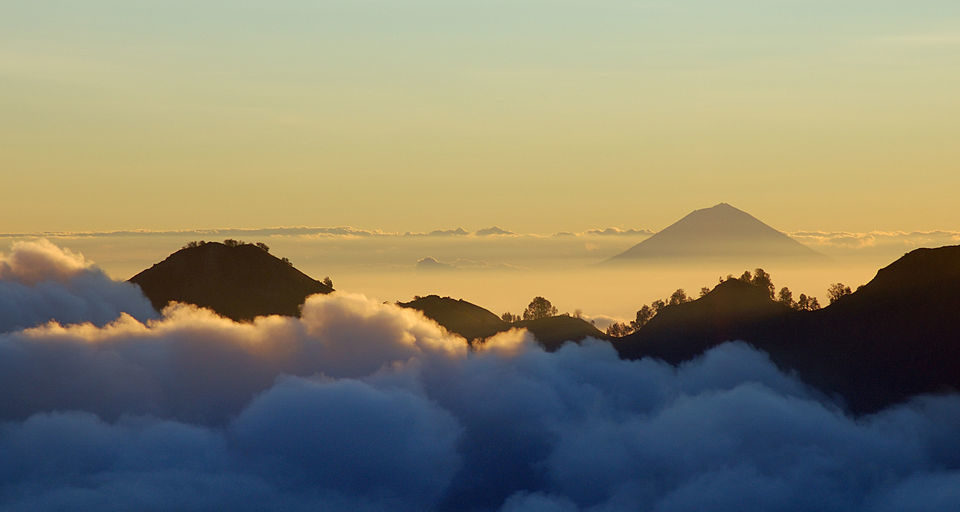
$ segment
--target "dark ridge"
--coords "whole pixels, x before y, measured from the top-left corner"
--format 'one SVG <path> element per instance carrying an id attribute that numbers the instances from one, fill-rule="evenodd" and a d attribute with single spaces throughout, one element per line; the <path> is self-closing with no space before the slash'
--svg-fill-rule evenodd
<path id="1" fill-rule="evenodd" d="M 759 323 L 787 315 L 791 312 L 789 308 L 770 299 L 767 290 L 737 279 L 729 279 L 718 285 L 705 296 L 694 301 L 666 307 L 638 332 L 615 341 L 619 353 L 625 358 L 654 357 L 675 364 L 687 360 L 724 341 L 749 338 L 753 333 L 752 328 Z"/>
<path id="2" fill-rule="evenodd" d="M 301 306 L 308 295 L 333 292 L 333 288 L 302 273 L 286 261 L 272 255 L 262 248 L 252 244 L 226 245 L 214 241 L 179 250 L 160 262 L 132 277 L 129 282 L 136 283 L 158 311 L 172 301 L 188 303 L 211 309 L 219 314 L 238 321 L 247 321 L 259 316 L 276 314 L 299 317 Z"/>
<path id="3" fill-rule="evenodd" d="M 419 310 L 427 317 L 433 320 L 451 332 L 458 334 L 471 342 L 489 337 L 499 332 L 508 330 L 510 326 L 493 313 L 483 308 L 466 301 L 435 295 L 424 296 L 405 303 L 397 303 L 398 306 Z"/>
<path id="4" fill-rule="evenodd" d="M 584 320 L 564 315 L 547 318 L 509 323 L 505 322 L 488 310 L 461 299 L 430 295 L 425 297 L 419 297 L 409 302 L 397 304 L 402 307 L 416 309 L 451 332 L 462 336 L 472 343 L 480 342 L 486 338 L 515 327 L 528 329 L 542 346 L 549 351 L 557 350 L 565 341 L 581 341 L 588 336 L 600 339 L 609 339 L 606 335 Z"/>
<path id="5" fill-rule="evenodd" d="M 713 207 L 693 211 L 678 221 L 622 253 L 611 258 L 610 262 L 625 262 L 633 260 L 661 261 L 694 260 L 700 261 L 731 260 L 746 264 L 767 263 L 772 259 L 815 260 L 823 258 L 823 256 L 747 213 L 725 203 L 721 203 Z"/>
<path id="6" fill-rule="evenodd" d="M 557 350 L 567 341 L 579 342 L 588 337 L 604 340 L 609 340 L 608 336 L 599 330 L 593 325 L 583 319 L 565 315 L 561 315 L 541 319 L 518 321 L 511 326 L 525 328 L 531 332 L 537 340 L 546 350 L 551 352 Z"/>
<path id="7" fill-rule="evenodd" d="M 766 352 L 782 367 L 797 371 L 801 378 L 827 393 L 840 396 L 854 413 L 869 413 L 919 394 L 960 391 L 960 282 L 960 245 L 934 249 L 921 249 L 913 251 L 880 271 L 872 281 L 854 293 L 821 310 L 810 312 L 793 311 L 772 302 L 762 289 L 753 294 L 741 283 L 725 282 L 705 297 L 691 303 L 668 307 L 638 332 L 614 343 L 623 358 L 658 357 L 675 364 L 693 358 L 712 347 L 729 340 L 743 340 Z"/>
<path id="8" fill-rule="evenodd" d="M 960 246 L 949 246 L 936 249 L 917 249 L 877 272 L 876 277 L 861 289 L 824 309 L 801 317 L 802 321 L 792 323 L 779 345 L 771 346 L 785 363 L 808 371 L 821 387 L 838 392 L 857 410 L 872 411 L 922 393 L 940 393 L 960 390 L 960 253 Z"/>

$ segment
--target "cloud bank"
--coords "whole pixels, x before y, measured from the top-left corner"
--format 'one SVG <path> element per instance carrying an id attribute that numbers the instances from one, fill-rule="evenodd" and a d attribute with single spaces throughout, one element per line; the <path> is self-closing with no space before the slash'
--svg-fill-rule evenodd
<path id="1" fill-rule="evenodd" d="M 924 246 L 932 246 L 951 245 L 960 242 L 960 232 L 954 231 L 934 230 L 909 232 L 903 231 L 842 232 L 804 231 L 790 233 L 790 236 L 805 244 L 818 248 L 832 249 L 861 249 L 879 247 L 890 247 L 911 249 Z"/>
<path id="2" fill-rule="evenodd" d="M 14 239 L 35 238 L 114 238 L 147 237 L 223 238 L 236 237 L 291 237 L 314 238 L 362 238 L 385 237 L 483 237 L 497 236 L 542 237 L 547 235 L 532 233 L 519 233 L 496 226 L 469 231 L 461 227 L 434 230 L 426 232 L 399 232 L 360 228 L 349 226 L 321 227 L 290 226 L 284 227 L 250 228 L 225 228 L 166 230 L 67 231 L 59 232 L 0 233 L 0 238 Z M 608 227 L 588 229 L 582 232 L 563 232 L 552 235 L 583 236 L 649 236 L 655 232 L 647 229 Z"/>
<path id="3" fill-rule="evenodd" d="M 60 248 L 45 240 L 31 242 L 16 242 L 9 254 L 0 253 L 0 332 L 29 327 L 55 319 L 67 323 L 89 322 L 100 325 L 113 321 L 122 311 L 142 320 L 158 316 L 136 285 L 112 281 L 102 270 L 93 266 L 80 255 Z"/>
<path id="4" fill-rule="evenodd" d="M 503 332 L 477 352 L 415 311 L 339 292 L 307 299 L 302 318 L 268 317 L 241 325 L 192 306 L 172 305 L 159 318 L 141 321 L 125 313 L 109 324 L 44 325 L 0 335 L 0 508 L 7 510 L 436 510 L 683 511 L 706 510 L 858 511 L 951 510 L 960 506 L 960 396 L 921 397 L 868 417 L 852 418 L 831 401 L 773 365 L 766 355 L 738 342 L 725 344 L 678 368 L 653 360 L 621 361 L 608 343 L 592 340 L 547 354 L 523 331 Z M 25 288 L 41 287 L 48 279 L 40 278 Z"/>

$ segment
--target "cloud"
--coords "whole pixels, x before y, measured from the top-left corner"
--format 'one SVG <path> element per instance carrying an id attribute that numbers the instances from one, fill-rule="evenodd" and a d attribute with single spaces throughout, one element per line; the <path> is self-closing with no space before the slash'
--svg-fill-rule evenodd
<path id="1" fill-rule="evenodd" d="M 427 358 L 430 354 L 453 355 L 466 352 L 466 341 L 448 334 L 413 310 L 378 304 L 360 296 L 339 293 L 334 300 L 322 295 L 311 296 L 303 306 L 302 317 L 260 317 L 253 324 L 236 323 L 194 306 L 174 305 L 164 310 L 164 319 L 141 323 L 127 315 L 101 328 L 88 324 L 63 326 L 50 324 L 0 336 L 0 385 L 12 398 L 0 404 L 0 418 L 24 418 L 35 412 L 80 409 L 111 420 L 127 413 L 152 415 L 192 422 L 217 423 L 237 413 L 253 396 L 269 388 L 278 376 L 324 374 L 338 379 L 371 375 L 387 364 L 401 364 L 412 357 Z"/>
<path id="2" fill-rule="evenodd" d="M 236 228 L 189 229 L 185 230 L 125 230 L 103 231 L 52 232 L 30 233 L 0 233 L 0 238 L 35 238 L 39 237 L 54 238 L 107 238 L 141 236 L 149 237 L 153 236 L 202 237 L 251 237 L 260 236 L 264 237 L 281 236 L 326 237 L 333 236 L 356 237 L 397 236 L 397 234 L 375 230 L 367 230 L 347 226 L 333 227 L 299 227 Z"/>
<path id="3" fill-rule="evenodd" d="M 790 233 L 790 236 L 809 246 L 822 249 L 834 249 L 845 250 L 856 249 L 889 248 L 910 250 L 916 247 L 950 245 L 960 242 L 960 232 L 956 231 L 934 230 L 930 231 L 915 231 L 911 232 L 901 231 L 845 232 L 803 231 Z"/>
<path id="4" fill-rule="evenodd" d="M 66 281 L 89 269 L 90 265 L 83 256 L 58 247 L 46 240 L 40 240 L 33 242 L 18 242 L 13 244 L 13 251 L 8 255 L 0 253 L 0 280 L 13 281 L 28 285 L 32 285 L 42 281 L 52 281 L 61 282 Z"/>
<path id="5" fill-rule="evenodd" d="M 610 343 L 591 339 L 547 354 L 521 329 L 501 334 L 477 351 L 415 311 L 340 292 L 308 298 L 301 318 L 267 317 L 242 325 L 191 306 L 174 305 L 158 319 L 141 321 L 124 314 L 108 325 L 46 325 L 0 335 L 0 501 L 4 510 L 66 509 L 71 510 L 432 510 L 657 511 L 728 510 L 841 511 L 952 510 L 960 506 L 960 446 L 960 396 L 925 396 L 859 419 L 778 367 L 764 354 L 741 342 L 726 343 L 677 368 L 656 360 L 621 361 Z"/>
<path id="6" fill-rule="evenodd" d="M 16 239 L 33 238 L 107 238 L 130 237 L 181 237 L 185 239 L 261 237 L 288 237 L 321 238 L 339 237 L 352 238 L 392 237 L 450 237 L 454 236 L 475 237 L 504 236 L 520 236 L 540 238 L 545 235 L 533 233 L 518 233 L 495 226 L 481 229 L 471 232 L 461 227 L 450 229 L 438 229 L 426 232 L 395 232 L 376 229 L 366 229 L 347 226 L 326 227 L 289 226 L 285 227 L 250 228 L 221 228 L 170 230 L 146 230 L 78 231 L 19 233 L 0 233 L 0 238 Z M 591 229 L 581 233 L 562 232 L 552 236 L 640 236 L 653 234 L 651 230 L 643 229 L 609 227 Z"/>
<path id="7" fill-rule="evenodd" d="M 60 248 L 45 240 L 30 242 L 16 242 L 9 254 L 0 253 L 0 332 L 29 327 L 55 319 L 67 323 L 90 322 L 101 325 L 116 319 L 123 311 L 143 320 L 158 316 L 136 285 L 113 281 L 81 256 Z"/>
<path id="8" fill-rule="evenodd" d="M 587 237 L 591 238 L 602 237 L 606 238 L 613 237 L 646 237 L 655 233 L 647 229 L 636 229 L 634 228 L 624 229 L 616 227 L 608 227 L 606 228 L 595 228 L 580 232 L 575 232 L 567 231 L 557 232 L 552 235 L 553 238 L 580 238 Z"/>
<path id="9" fill-rule="evenodd" d="M 426 233 L 405 232 L 404 236 L 423 237 L 421 236 L 434 237 L 463 236 L 471 234 L 461 227 L 454 229 L 436 230 Z"/>
<path id="10" fill-rule="evenodd" d="M 452 416 L 420 394 L 392 387 L 379 388 L 366 383 L 350 380 L 329 381 L 290 378 L 284 379 L 253 401 L 230 426 L 240 450 L 254 458 L 258 472 L 265 475 L 300 476 L 303 485 L 325 487 L 333 493 L 349 489 L 352 494 L 380 496 L 386 501 L 398 501 L 400 505 L 428 506 L 437 501 L 461 463 L 455 447 L 461 433 L 458 424 Z M 282 478 L 276 484 L 290 484 L 290 479 Z"/>
<path id="11" fill-rule="evenodd" d="M 611 325 L 615 323 L 629 323 L 631 320 L 605 315 L 595 315 L 581 314 L 582 318 L 586 321 L 594 325 L 598 330 L 604 331 Z"/>
<path id="12" fill-rule="evenodd" d="M 645 229 L 636 229 L 632 228 L 628 229 L 624 229 L 613 227 L 607 227 L 609 228 L 597 229 L 591 229 L 585 232 L 586 235 L 605 236 L 644 236 L 653 235 L 652 231 Z"/>

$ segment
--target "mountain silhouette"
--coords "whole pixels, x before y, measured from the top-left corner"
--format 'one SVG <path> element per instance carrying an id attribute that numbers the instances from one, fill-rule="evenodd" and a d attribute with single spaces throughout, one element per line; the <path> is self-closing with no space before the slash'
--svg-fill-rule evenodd
<path id="1" fill-rule="evenodd" d="M 766 263 L 772 260 L 809 260 L 823 258 L 820 254 L 762 222 L 749 214 L 725 203 L 721 203 L 713 207 L 693 211 L 678 221 L 607 261 L 620 263 L 639 260 L 654 261 L 728 260 L 741 261 L 751 264 L 757 262 Z"/>
<path id="2" fill-rule="evenodd" d="M 610 339 L 607 335 L 585 320 L 567 315 L 559 315 L 540 319 L 519 321 L 511 325 L 515 327 L 525 328 L 532 333 L 539 343 L 549 352 L 559 349 L 564 343 L 570 341 L 579 342 L 588 337 L 604 340 Z"/>
<path id="3" fill-rule="evenodd" d="M 567 341 L 579 342 L 588 337 L 600 339 L 609 339 L 606 335 L 584 320 L 566 315 L 560 315 L 546 318 L 509 323 L 505 322 L 488 310 L 464 300 L 432 295 L 424 297 L 418 297 L 409 302 L 397 304 L 402 307 L 416 309 L 451 332 L 461 335 L 473 344 L 498 333 L 514 328 L 526 328 L 547 351 L 554 351 Z"/>
<path id="4" fill-rule="evenodd" d="M 417 261 L 416 268 L 419 271 L 426 271 L 430 272 L 441 271 L 451 271 L 456 269 L 452 264 L 444 263 L 432 257 L 425 257 Z"/>
<path id="5" fill-rule="evenodd" d="M 875 411 L 918 394 L 960 390 L 960 272 L 960 245 L 934 249 L 919 249 L 911 252 L 878 272 L 875 278 L 854 293 L 821 310 L 806 312 L 792 310 L 772 301 L 764 290 L 738 280 L 727 280 L 704 297 L 689 303 L 668 307 L 635 334 L 614 341 L 618 351 L 623 358 L 655 357 L 675 364 L 695 357 L 711 347 L 730 340 L 743 340 L 769 354 L 778 365 L 797 372 L 803 380 L 828 394 L 842 397 L 852 412 L 863 413 Z"/>
<path id="6" fill-rule="evenodd" d="M 299 317 L 300 308 L 307 296 L 318 293 L 331 293 L 333 288 L 302 273 L 287 262 L 268 253 L 265 249 L 252 244 L 224 244 L 213 241 L 181 249 L 160 262 L 132 277 L 129 281 L 138 285 L 158 312 L 171 301 L 188 303 L 211 309 L 219 314 L 238 321 L 250 320 L 257 316 L 276 314 Z"/>
<path id="7" fill-rule="evenodd" d="M 398 303 L 399 306 L 418 310 L 451 332 L 461 335 L 469 341 L 481 340 L 500 332 L 508 330 L 510 326 L 496 315 L 488 310 L 461 299 L 456 299 L 434 295 L 423 297 L 418 297 L 411 301 L 404 303 Z"/>
<path id="8" fill-rule="evenodd" d="M 675 364 L 688 360 L 717 345 L 726 341 L 752 338 L 758 325 L 785 317 L 794 313 L 791 309 L 770 299 L 767 290 L 737 279 L 730 279 L 721 283 L 706 295 L 694 301 L 666 307 L 636 333 L 618 340 L 616 346 L 621 357 L 632 359 L 652 357 Z"/>

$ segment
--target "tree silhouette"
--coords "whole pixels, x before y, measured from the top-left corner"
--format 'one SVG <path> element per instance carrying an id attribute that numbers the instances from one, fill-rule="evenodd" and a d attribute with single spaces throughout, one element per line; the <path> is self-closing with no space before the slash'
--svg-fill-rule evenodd
<path id="1" fill-rule="evenodd" d="M 786 306 L 790 308 L 796 309 L 797 303 L 793 301 L 793 292 L 789 291 L 791 289 L 784 286 L 777 295 L 777 302 Z"/>
<path id="2" fill-rule="evenodd" d="M 766 289 L 771 300 L 774 299 L 775 289 L 771 276 L 761 268 L 756 268 L 752 279 L 750 282 L 755 286 Z"/>
<path id="3" fill-rule="evenodd" d="M 649 306 L 645 305 L 640 308 L 636 313 L 636 319 L 630 324 L 634 331 L 638 330 L 644 326 L 652 319 L 655 314 L 654 310 Z"/>
<path id="4" fill-rule="evenodd" d="M 521 319 L 519 315 L 515 315 L 509 312 L 504 312 L 501 316 L 501 320 L 507 323 L 514 323 L 520 321 Z"/>
<path id="5" fill-rule="evenodd" d="M 650 304 L 653 310 L 654 314 L 654 315 L 658 314 L 666 307 L 666 303 L 662 300 L 659 300 L 659 299 Z"/>
<path id="6" fill-rule="evenodd" d="M 550 302 L 550 301 L 540 296 L 536 296 L 531 302 L 523 313 L 523 320 L 534 320 L 556 316 L 558 311 Z"/>
<path id="7" fill-rule="evenodd" d="M 710 293 L 711 289 L 708 287 L 702 287 L 700 291 L 700 297 L 704 297 L 708 294 Z"/>
<path id="8" fill-rule="evenodd" d="M 812 311 L 820 309 L 820 305 L 818 299 L 815 297 L 808 297 L 804 294 L 801 294 L 798 299 L 796 305 L 796 309 L 803 311 Z"/>
<path id="9" fill-rule="evenodd" d="M 608 327 L 606 331 L 606 334 L 613 337 L 622 337 L 628 335 L 632 333 L 631 329 L 624 323 L 615 322 Z"/>
<path id="10" fill-rule="evenodd" d="M 831 284 L 827 291 L 829 299 L 830 304 L 833 304 L 839 300 L 843 297 L 852 293 L 852 291 L 850 287 L 838 282 L 838 283 Z"/>
<path id="11" fill-rule="evenodd" d="M 682 304 L 691 300 L 686 294 L 682 288 L 676 290 L 669 298 L 667 304 L 671 306 L 676 305 Z"/>
<path id="12" fill-rule="evenodd" d="M 748 269 L 738 278 L 742 281 L 764 289 L 768 292 L 770 299 L 773 300 L 775 296 L 775 287 L 772 281 L 771 275 L 761 268 L 756 268 L 752 274 Z"/>
<path id="13" fill-rule="evenodd" d="M 333 283 L 330 277 L 328 276 L 322 280 L 322 282 L 323 284 L 331 288 L 332 290 L 333 286 Z"/>
<path id="14" fill-rule="evenodd" d="M 777 303 L 778 302 L 790 308 L 796 308 L 796 304 L 793 299 L 793 295 L 787 286 L 780 289 L 777 299 Z"/>

